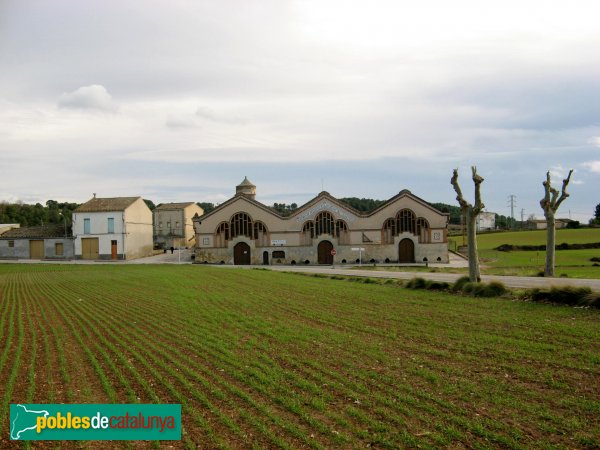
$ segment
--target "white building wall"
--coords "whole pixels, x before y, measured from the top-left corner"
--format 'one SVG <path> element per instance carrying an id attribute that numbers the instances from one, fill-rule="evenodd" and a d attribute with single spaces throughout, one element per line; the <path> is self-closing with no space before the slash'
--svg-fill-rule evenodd
<path id="1" fill-rule="evenodd" d="M 117 240 L 117 255 L 123 255 L 124 251 L 124 233 L 123 211 L 116 211 L 114 212 L 91 212 L 73 213 L 73 231 L 75 251 L 74 251 L 75 257 L 82 257 L 81 238 L 98 238 L 99 242 L 99 258 L 104 259 L 111 257 L 111 240 Z M 108 233 L 108 218 L 114 218 L 114 233 Z M 84 234 L 84 219 L 90 219 L 90 234 Z"/>

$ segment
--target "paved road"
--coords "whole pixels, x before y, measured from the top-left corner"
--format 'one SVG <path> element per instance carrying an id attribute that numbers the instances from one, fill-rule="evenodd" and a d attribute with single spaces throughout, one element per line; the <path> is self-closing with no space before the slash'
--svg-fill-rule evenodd
<path id="1" fill-rule="evenodd" d="M 272 266 L 267 267 L 272 270 L 281 271 L 315 273 L 334 275 L 356 276 L 378 278 L 388 278 L 406 280 L 416 277 L 420 277 L 435 281 L 452 282 L 465 274 L 456 274 L 433 272 L 400 272 L 377 270 L 344 269 L 330 266 L 324 267 Z M 502 276 L 483 275 L 481 280 L 486 282 L 497 281 L 504 283 L 507 287 L 516 288 L 544 288 L 554 286 L 566 286 L 589 287 L 595 291 L 600 291 L 600 279 L 592 279 L 556 278 L 530 277 Z"/>
<path id="2" fill-rule="evenodd" d="M 453 282 L 463 275 L 438 272 L 400 272 L 380 270 L 365 270 L 323 266 L 259 266 L 277 271 L 316 273 L 335 275 L 357 276 L 379 278 L 387 278 L 407 280 L 416 277 L 421 277 L 436 281 Z M 553 286 L 586 286 L 595 291 L 600 291 L 600 279 L 551 278 L 482 275 L 482 280 L 487 282 L 492 281 L 500 281 L 508 287 L 519 288 L 543 288 Z M 191 250 L 182 250 L 180 256 L 176 250 L 172 255 L 170 252 L 145 258 L 126 261 L 105 262 L 76 260 L 71 261 L 27 260 L 0 260 L 0 263 L 38 263 L 61 264 L 191 264 Z M 465 267 L 469 264 L 460 258 L 451 256 L 450 264 L 431 264 L 430 267 Z M 230 268 L 254 268 L 258 266 L 211 265 L 211 267 Z M 195 267 L 205 267 L 203 264 Z"/>

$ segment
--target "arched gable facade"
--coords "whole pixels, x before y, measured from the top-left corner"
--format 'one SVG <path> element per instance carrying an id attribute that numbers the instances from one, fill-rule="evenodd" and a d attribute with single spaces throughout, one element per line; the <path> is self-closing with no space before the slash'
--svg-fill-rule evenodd
<path id="1" fill-rule="evenodd" d="M 437 211 L 425 202 L 406 191 L 402 192 L 370 213 L 358 212 L 327 193 L 322 193 L 286 217 L 282 217 L 271 209 L 247 195 L 237 195 L 208 214 L 195 219 L 196 243 L 196 262 L 233 264 L 233 248 L 239 241 L 248 244 L 252 255 L 251 264 L 279 263 L 286 264 L 317 264 L 324 256 L 319 257 L 319 249 L 323 250 L 322 242 L 330 242 L 335 250 L 334 263 L 354 263 L 361 253 L 363 262 L 396 263 L 402 259 L 401 249 L 418 263 L 426 259 L 430 262 L 448 262 L 446 230 L 448 215 Z M 411 241 L 410 245 L 405 241 L 400 248 L 400 242 L 407 239 Z"/>

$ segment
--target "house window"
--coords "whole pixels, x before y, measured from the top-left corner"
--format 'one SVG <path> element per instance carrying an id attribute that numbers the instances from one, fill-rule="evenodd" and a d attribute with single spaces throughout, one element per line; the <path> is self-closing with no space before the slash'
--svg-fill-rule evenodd
<path id="1" fill-rule="evenodd" d="M 89 218 L 85 218 L 84 221 L 84 234 L 91 234 L 91 227 L 90 220 Z"/>
<path id="2" fill-rule="evenodd" d="M 159 222 L 159 228 L 162 228 L 162 222 Z"/>
<path id="3" fill-rule="evenodd" d="M 10 248 L 14 248 L 15 241 L 13 240 L 9 240 L 8 243 L 8 247 Z"/>
<path id="4" fill-rule="evenodd" d="M 203 244 L 204 246 L 208 246 L 209 244 L 209 239 L 208 237 L 204 237 L 203 240 Z"/>
<path id="5" fill-rule="evenodd" d="M 273 251 L 272 254 L 272 258 L 275 259 L 284 259 L 285 257 L 285 251 L 281 251 L 279 250 L 277 251 Z"/>
<path id="6" fill-rule="evenodd" d="M 114 218 L 108 218 L 107 220 L 107 224 L 108 232 L 109 234 L 114 233 Z"/>
<path id="7" fill-rule="evenodd" d="M 175 228 L 178 229 L 179 227 L 179 222 L 176 222 L 176 224 Z"/>
<path id="8" fill-rule="evenodd" d="M 63 256 L 64 254 L 64 247 L 63 243 L 55 243 L 55 255 L 58 256 Z"/>
<path id="9" fill-rule="evenodd" d="M 167 222 L 167 228 L 169 228 L 170 230 L 171 226 L 171 222 Z"/>

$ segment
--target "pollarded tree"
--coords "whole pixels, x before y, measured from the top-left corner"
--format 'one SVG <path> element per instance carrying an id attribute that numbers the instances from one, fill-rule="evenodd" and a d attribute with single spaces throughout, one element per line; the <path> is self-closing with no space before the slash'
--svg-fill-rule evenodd
<path id="1" fill-rule="evenodd" d="M 458 183 L 458 169 L 454 169 L 451 183 L 454 189 L 457 194 L 456 198 L 459 204 L 467 226 L 468 253 L 469 265 L 469 277 L 471 282 L 477 282 L 481 281 L 478 254 L 477 250 L 476 229 L 476 223 L 477 217 L 484 207 L 481 198 L 480 186 L 484 179 L 477 174 L 476 167 L 472 166 L 472 177 L 475 187 L 475 203 L 473 206 L 465 200 Z"/>
<path id="2" fill-rule="evenodd" d="M 571 169 L 566 179 L 563 179 L 562 189 L 559 196 L 559 191 L 551 186 L 550 172 L 547 172 L 546 180 L 543 183 L 545 193 L 544 198 L 541 199 L 540 204 L 544 212 L 547 224 L 546 262 L 545 267 L 544 276 L 549 277 L 554 277 L 555 273 L 555 238 L 556 234 L 555 227 L 555 215 L 560 205 L 569 195 L 565 190 L 570 180 L 573 170 Z"/>

